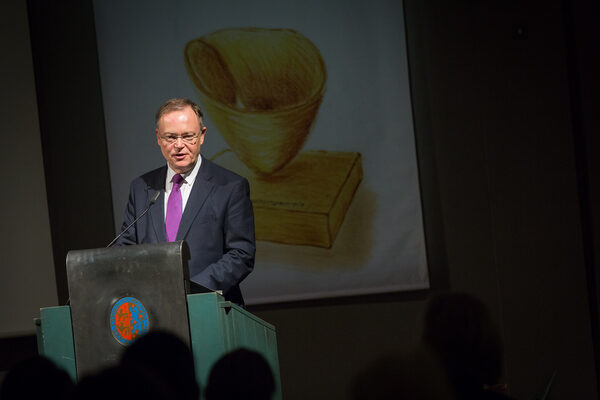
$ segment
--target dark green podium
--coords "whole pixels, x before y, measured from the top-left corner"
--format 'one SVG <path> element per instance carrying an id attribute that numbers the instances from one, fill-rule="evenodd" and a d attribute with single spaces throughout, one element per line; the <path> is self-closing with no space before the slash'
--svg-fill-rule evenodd
<path id="1" fill-rule="evenodd" d="M 109 319 L 114 318 L 114 308 L 125 298 L 135 298 L 146 305 L 150 331 L 154 329 L 170 330 L 174 326 L 174 333 L 190 344 L 194 358 L 197 380 L 203 388 L 206 384 L 211 367 L 220 357 L 237 348 L 246 348 L 262 354 L 271 366 L 276 384 L 276 393 L 273 399 L 282 399 L 275 328 L 242 308 L 226 300 L 217 292 L 190 294 L 190 283 L 187 277 L 186 246 L 183 241 L 166 244 L 128 246 L 120 248 L 79 251 L 67 258 L 67 269 L 72 306 L 47 307 L 40 310 L 40 319 L 36 320 L 36 327 L 39 353 L 45 355 L 67 371 L 74 380 L 85 375 L 116 363 L 127 343 L 118 343 Z"/>

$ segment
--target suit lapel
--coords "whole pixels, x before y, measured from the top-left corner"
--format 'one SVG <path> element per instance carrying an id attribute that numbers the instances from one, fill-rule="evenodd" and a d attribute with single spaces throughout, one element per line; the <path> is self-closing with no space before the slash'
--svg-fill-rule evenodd
<path id="1" fill-rule="evenodd" d="M 157 239 L 157 242 L 166 242 L 166 235 L 164 213 L 165 182 L 166 178 L 167 166 L 160 169 L 158 173 L 154 176 L 154 180 L 150 182 L 147 190 L 157 191 L 156 190 L 161 192 L 154 206 L 149 211 L 153 229 Z M 147 193 L 150 196 L 154 193 Z"/>
<path id="2" fill-rule="evenodd" d="M 205 203 L 214 186 L 210 181 L 212 177 L 210 170 L 209 161 L 203 157 L 201 165 L 194 183 L 183 214 L 177 234 L 177 240 L 184 240 L 194 221 L 198 213 Z"/>

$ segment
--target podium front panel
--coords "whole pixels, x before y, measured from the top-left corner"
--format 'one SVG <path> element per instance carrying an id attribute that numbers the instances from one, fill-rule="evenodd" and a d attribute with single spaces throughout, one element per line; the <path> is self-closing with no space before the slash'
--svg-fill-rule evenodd
<path id="1" fill-rule="evenodd" d="M 189 287 L 187 261 L 189 253 L 184 242 L 171 242 L 69 252 L 67 259 L 67 274 L 69 285 L 74 344 L 78 378 L 117 363 L 125 347 L 150 329 L 164 329 L 180 337 L 186 344 L 190 345 L 189 326 L 187 315 L 186 292 Z"/>

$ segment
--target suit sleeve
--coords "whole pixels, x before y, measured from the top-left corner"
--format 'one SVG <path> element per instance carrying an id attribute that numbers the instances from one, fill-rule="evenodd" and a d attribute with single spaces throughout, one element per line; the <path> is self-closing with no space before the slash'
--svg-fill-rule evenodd
<path id="1" fill-rule="evenodd" d="M 253 207 L 250 198 L 248 181 L 244 179 L 234 184 L 227 202 L 223 226 L 224 245 L 222 258 L 208 266 L 195 276 L 191 277 L 193 281 L 207 282 L 210 289 L 221 290 L 226 293 L 233 287 L 237 285 L 253 270 L 255 255 L 255 240 Z"/>

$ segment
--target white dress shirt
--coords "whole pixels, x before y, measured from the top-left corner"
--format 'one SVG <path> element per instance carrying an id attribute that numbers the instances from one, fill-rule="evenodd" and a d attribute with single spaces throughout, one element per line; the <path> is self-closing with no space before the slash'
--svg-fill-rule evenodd
<path id="1" fill-rule="evenodd" d="M 195 180 L 199 170 L 203 158 L 199 155 L 198 160 L 192 170 L 186 173 L 181 175 L 184 179 L 180 189 L 182 197 L 182 214 L 185 210 L 185 208 Z M 170 168 L 172 167 L 168 166 L 165 185 L 164 208 L 164 215 L 166 220 L 167 207 L 168 199 L 170 195 L 173 185 L 172 179 L 177 173 Z"/>

